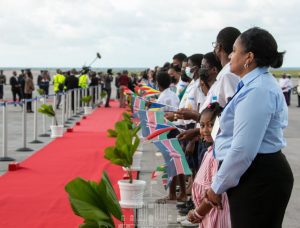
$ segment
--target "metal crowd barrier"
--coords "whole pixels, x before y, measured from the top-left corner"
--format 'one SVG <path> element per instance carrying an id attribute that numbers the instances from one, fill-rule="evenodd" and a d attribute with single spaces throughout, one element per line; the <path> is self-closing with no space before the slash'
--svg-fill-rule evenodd
<path id="1" fill-rule="evenodd" d="M 83 105 L 80 101 L 81 97 L 88 95 L 88 94 L 92 96 L 92 106 L 95 107 L 101 102 L 100 97 L 100 85 L 98 86 L 94 86 L 84 89 L 79 88 L 73 89 L 55 94 L 37 96 L 31 99 L 23 99 L 18 102 L 0 102 L 0 107 L 2 107 L 3 116 L 2 121 L 3 126 L 2 127 L 3 134 L 2 139 L 2 155 L 0 155 L 0 161 L 14 161 L 15 159 L 8 156 L 8 136 L 7 107 L 10 105 L 23 105 L 22 118 L 22 147 L 15 151 L 22 152 L 28 152 L 34 150 L 28 147 L 27 146 L 27 102 L 32 102 L 34 108 L 33 125 L 33 141 L 29 142 L 34 144 L 39 143 L 44 143 L 37 138 L 39 137 L 50 137 L 50 134 L 47 133 L 46 116 L 42 114 L 42 134 L 38 135 L 38 103 L 46 104 L 48 98 L 53 97 L 52 107 L 57 114 L 56 106 L 58 97 L 59 95 L 61 99 L 61 119 L 60 121 L 63 126 L 68 126 L 64 124 L 71 124 L 70 120 L 74 120 L 74 117 L 80 117 L 83 113 Z M 72 94 L 74 94 L 74 108 L 72 111 Z M 54 124 L 54 120 L 53 118 L 52 124 Z"/>

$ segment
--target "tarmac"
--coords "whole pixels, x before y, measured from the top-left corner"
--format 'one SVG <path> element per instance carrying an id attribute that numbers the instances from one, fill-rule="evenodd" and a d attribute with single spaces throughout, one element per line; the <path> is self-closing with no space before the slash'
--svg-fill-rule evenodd
<path id="1" fill-rule="evenodd" d="M 164 190 L 160 178 L 153 181 L 151 179 L 151 174 L 157 165 L 163 164 L 163 159 L 153 144 L 146 144 L 143 149 L 142 168 L 140 172 L 140 179 L 147 181 L 146 191 L 144 195 L 145 206 L 141 209 L 137 209 L 138 227 L 182 227 L 176 222 L 177 216 L 176 204 L 156 204 L 155 200 L 163 197 L 167 195 L 167 191 Z M 283 226 L 285 228 L 300 228 L 300 222 L 300 153 L 299 149 L 300 145 L 300 108 L 296 108 L 297 102 L 297 96 L 292 94 L 292 101 L 289 110 L 289 126 L 285 131 L 285 135 L 287 142 L 287 147 L 283 149 L 284 154 L 286 155 L 294 174 L 294 186 L 292 194 L 285 216 Z M 15 159 L 17 162 L 21 162 L 52 141 L 51 137 L 38 137 L 38 139 L 44 143 L 36 144 L 28 143 L 33 140 L 33 113 L 27 113 L 27 147 L 34 150 L 30 152 L 17 152 L 16 149 L 23 147 L 22 142 L 22 111 L 21 107 L 8 106 L 8 152 L 8 156 Z M 2 128 L 3 124 L 2 119 L 3 115 L 0 109 L 0 155 L 2 158 L 2 139 L 3 135 Z M 0 161 L 0 176 L 7 171 L 9 162 Z M 38 135 L 43 133 L 42 115 L 38 112 Z M 11 99 L 10 86 L 6 86 L 5 90 L 6 98 Z M 47 116 L 46 121 L 46 126 L 47 132 L 52 121 Z M 72 120 L 69 126 L 73 125 L 82 117 L 77 117 Z M 57 110 L 58 120 L 61 121 L 61 110 Z M 115 99 L 115 90 L 111 96 Z M 38 105 L 42 103 L 40 101 Z"/>

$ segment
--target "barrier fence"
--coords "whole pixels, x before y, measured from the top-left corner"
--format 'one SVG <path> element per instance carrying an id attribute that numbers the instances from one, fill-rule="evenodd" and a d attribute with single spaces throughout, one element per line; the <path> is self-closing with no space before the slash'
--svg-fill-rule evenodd
<path id="1" fill-rule="evenodd" d="M 15 159 L 8 156 L 8 132 L 7 107 L 11 105 L 18 105 L 22 106 L 22 147 L 15 151 L 22 152 L 28 152 L 34 150 L 28 147 L 27 146 L 27 103 L 31 101 L 34 108 L 33 125 L 33 138 L 30 143 L 36 144 L 37 143 L 44 143 L 37 138 L 39 137 L 51 137 L 47 132 L 46 116 L 40 113 L 42 116 L 42 122 L 40 123 L 42 126 L 42 134 L 38 135 L 38 113 L 39 115 L 38 109 L 39 103 L 46 104 L 48 98 L 52 98 L 52 105 L 56 114 L 59 111 L 55 108 L 59 99 L 61 100 L 61 114 L 60 125 L 68 126 L 65 124 L 71 124 L 75 117 L 79 117 L 83 114 L 83 103 L 79 100 L 84 96 L 89 95 L 93 97 L 90 103 L 93 108 L 98 106 L 101 101 L 100 91 L 101 91 L 100 86 L 92 86 L 88 88 L 78 88 L 69 90 L 55 94 L 37 96 L 31 99 L 23 99 L 17 102 L 12 101 L 6 102 L 0 102 L 0 106 L 2 109 L 3 116 L 2 117 L 2 153 L 0 156 L 0 161 L 14 161 Z M 55 125 L 53 117 L 52 124 Z M 71 101 L 73 96 L 73 102 Z"/>

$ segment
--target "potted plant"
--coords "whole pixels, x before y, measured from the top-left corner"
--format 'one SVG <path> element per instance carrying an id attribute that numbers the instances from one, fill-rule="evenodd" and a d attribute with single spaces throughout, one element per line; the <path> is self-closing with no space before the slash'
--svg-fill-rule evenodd
<path id="1" fill-rule="evenodd" d="M 43 102 L 45 97 L 44 98 L 45 94 L 45 91 L 43 89 L 39 88 L 38 87 L 37 91 L 40 96 L 42 96 L 40 99 L 41 102 Z"/>
<path id="2" fill-rule="evenodd" d="M 108 131 L 110 136 L 116 137 L 116 141 L 114 146 L 107 147 L 105 150 L 105 158 L 109 160 L 114 164 L 124 167 L 127 170 L 129 179 L 127 180 L 121 180 L 118 182 L 120 189 L 121 200 L 120 203 L 122 207 L 131 208 L 137 208 L 142 207 L 143 203 L 143 193 L 145 188 L 146 182 L 142 180 L 133 180 L 132 171 L 133 173 L 133 166 L 134 154 L 138 152 L 136 152 L 140 142 L 139 136 L 138 138 L 137 133 L 140 129 L 140 126 L 133 126 L 132 122 L 128 120 L 128 114 L 123 114 L 124 119 L 116 123 L 114 131 L 111 129 Z"/>
<path id="3" fill-rule="evenodd" d="M 84 103 L 84 114 L 87 115 L 92 113 L 92 108 L 93 107 L 89 106 L 90 101 L 92 100 L 92 96 L 85 96 L 81 98 L 81 102 Z"/>
<path id="4" fill-rule="evenodd" d="M 52 105 L 42 104 L 38 110 L 38 112 L 39 112 L 52 118 L 54 118 L 54 124 L 56 125 L 52 125 L 50 126 L 51 132 L 51 136 L 49 137 L 53 138 L 62 137 L 63 135 L 63 125 L 58 125 L 58 120 L 57 122 L 56 114 L 54 110 Z"/>
<path id="5" fill-rule="evenodd" d="M 104 171 L 100 182 L 88 181 L 83 179 L 79 177 L 74 179 L 68 183 L 65 187 L 66 192 L 69 194 L 69 200 L 74 213 L 84 219 L 84 223 L 79 226 L 82 228 L 94 228 L 107 227 L 111 228 L 115 227 L 112 217 L 113 215 L 117 220 L 123 221 L 123 216 L 122 211 L 113 188 L 108 176 Z"/>
<path id="6" fill-rule="evenodd" d="M 133 171 L 140 171 L 141 167 L 141 160 L 143 155 L 142 148 L 142 144 L 139 143 L 139 145 L 136 151 L 135 151 L 133 155 L 133 159 L 131 167 L 132 172 Z M 125 112 L 122 114 L 123 118 L 122 122 L 123 120 L 127 125 L 129 127 L 127 128 L 131 130 L 135 129 L 136 135 L 140 127 L 135 126 L 135 125 L 131 119 L 131 115 L 129 113 Z M 109 137 L 117 137 L 118 133 L 118 131 L 122 131 L 119 127 L 118 121 L 115 125 L 115 129 L 108 129 L 108 133 Z M 125 166 L 124 168 L 126 169 Z"/>

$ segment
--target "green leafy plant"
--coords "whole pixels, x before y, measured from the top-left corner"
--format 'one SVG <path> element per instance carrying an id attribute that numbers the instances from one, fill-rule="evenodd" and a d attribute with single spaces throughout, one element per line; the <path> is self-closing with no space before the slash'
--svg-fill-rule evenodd
<path id="1" fill-rule="evenodd" d="M 128 128 L 132 130 L 135 126 L 131 119 L 131 115 L 125 112 L 122 115 L 123 119 L 122 121 L 126 122 L 128 126 Z M 119 129 L 118 128 L 118 122 L 116 122 L 114 127 L 116 128 L 114 129 L 109 129 L 107 130 L 109 138 L 110 137 L 117 137 L 117 133 Z"/>
<path id="2" fill-rule="evenodd" d="M 107 92 L 103 90 L 102 90 L 100 94 L 101 99 L 105 98 L 107 96 Z"/>
<path id="3" fill-rule="evenodd" d="M 114 190 L 108 176 L 107 176 L 106 172 L 103 172 L 101 180 L 99 183 L 92 181 L 88 181 L 78 177 L 69 182 L 65 187 L 66 192 L 69 194 L 69 200 L 74 213 L 84 219 L 84 223 L 79 226 L 83 228 L 115 227 L 112 217 L 113 215 L 117 220 L 123 221 L 123 216 L 122 211 Z"/>
<path id="4" fill-rule="evenodd" d="M 139 136 L 138 138 L 137 133 L 140 129 L 140 126 L 135 126 L 134 127 L 130 117 L 128 121 L 128 114 L 123 114 L 124 119 L 120 121 L 115 124 L 115 129 L 113 130 L 111 129 L 107 132 L 112 136 L 116 137 L 116 142 L 114 146 L 107 147 L 105 150 L 105 158 L 109 160 L 114 164 L 125 167 L 127 169 L 130 183 L 132 183 L 132 172 L 131 167 L 133 160 L 133 156 L 137 149 L 139 145 L 140 141 Z"/>
<path id="5" fill-rule="evenodd" d="M 92 96 L 85 96 L 81 98 L 81 102 L 82 102 L 87 105 L 89 104 L 92 99 Z"/>
<path id="6" fill-rule="evenodd" d="M 45 90 L 44 90 L 40 88 L 38 89 L 37 90 L 38 94 L 41 95 L 45 95 Z"/>
<path id="7" fill-rule="evenodd" d="M 38 110 L 38 112 L 39 112 L 46 115 L 50 117 L 53 117 L 54 119 L 55 125 L 59 125 L 58 124 L 55 111 L 54 110 L 52 105 L 42 104 Z"/>

